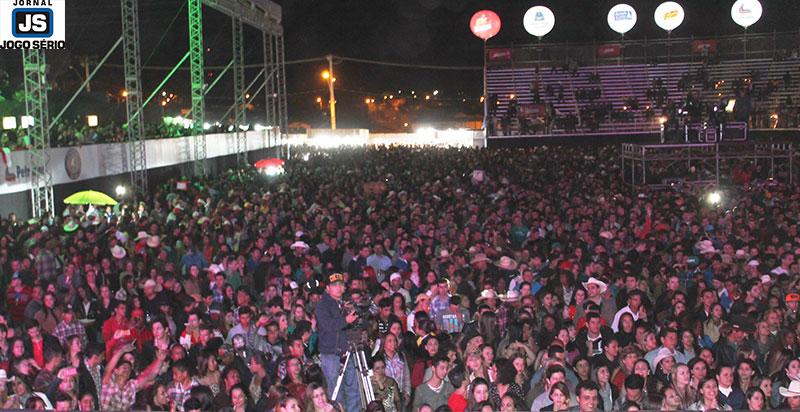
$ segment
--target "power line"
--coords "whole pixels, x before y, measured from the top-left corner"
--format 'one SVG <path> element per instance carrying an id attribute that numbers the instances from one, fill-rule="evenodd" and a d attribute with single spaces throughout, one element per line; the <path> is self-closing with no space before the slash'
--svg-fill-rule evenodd
<path id="1" fill-rule="evenodd" d="M 338 56 L 333 56 L 338 60 L 364 64 L 368 64 L 384 66 L 410 68 L 414 69 L 435 70 L 466 71 L 472 71 L 483 70 L 483 66 L 451 66 L 429 65 L 391 62 Z M 322 56 L 310 58 L 284 61 L 286 65 L 290 65 L 324 61 L 327 57 Z M 142 70 L 172 70 L 171 66 L 143 66 Z M 243 66 L 246 68 L 262 68 L 264 64 L 259 63 L 255 64 L 247 64 Z M 205 69 L 210 70 L 219 70 L 224 69 L 224 66 L 206 66 Z M 121 67 L 123 65 L 107 64 L 108 67 Z M 181 68 L 181 70 L 188 70 L 188 68 Z"/>
<path id="2" fill-rule="evenodd" d="M 400 63 L 383 61 L 337 56 L 333 56 L 340 60 L 358 63 L 398 67 L 434 70 L 458 70 L 462 71 L 471 70 L 483 70 L 483 66 L 448 66 L 428 65 L 404 63 Z"/>

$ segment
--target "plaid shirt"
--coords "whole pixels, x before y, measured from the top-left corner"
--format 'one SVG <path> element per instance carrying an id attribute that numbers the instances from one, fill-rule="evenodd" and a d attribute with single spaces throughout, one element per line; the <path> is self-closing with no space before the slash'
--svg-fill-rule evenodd
<path id="1" fill-rule="evenodd" d="M 449 309 L 449 296 L 443 298 L 438 294 L 432 298 L 430 306 L 431 308 L 431 318 L 435 318 L 438 313 L 445 310 Z"/>
<path id="2" fill-rule="evenodd" d="M 66 345 L 67 338 L 78 335 L 81 339 L 81 341 L 84 345 L 86 342 L 86 333 L 85 328 L 80 322 L 76 321 L 69 323 L 62 321 L 56 327 L 53 334 L 58 339 L 62 346 Z"/>
<path id="3" fill-rule="evenodd" d="M 102 410 L 115 411 L 125 411 L 131 409 L 135 402 L 136 394 L 138 390 L 138 382 L 135 380 L 129 380 L 121 389 L 113 379 L 110 383 L 102 385 L 100 400 Z"/>
<path id="4" fill-rule="evenodd" d="M 167 390 L 167 396 L 170 401 L 175 402 L 177 412 L 178 411 L 184 411 L 184 402 L 188 399 L 191 394 L 191 389 L 194 387 L 199 385 L 199 382 L 193 377 L 189 384 L 185 388 L 180 384 L 176 382 L 172 382 L 169 386 Z"/>
<path id="5" fill-rule="evenodd" d="M 496 311 L 496 317 L 498 329 L 500 331 L 505 331 L 508 324 L 509 324 L 509 320 L 512 313 L 513 309 L 505 305 L 501 305 Z"/>
<path id="6" fill-rule="evenodd" d="M 46 249 L 42 249 L 36 257 L 35 262 L 35 268 L 37 273 L 39 277 L 46 280 L 50 280 L 54 278 L 56 269 L 57 262 L 56 257 L 54 253 Z"/>

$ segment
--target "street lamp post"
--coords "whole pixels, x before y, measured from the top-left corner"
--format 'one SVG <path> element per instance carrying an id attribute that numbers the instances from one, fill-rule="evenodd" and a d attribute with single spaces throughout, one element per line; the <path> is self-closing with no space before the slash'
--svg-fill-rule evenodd
<path id="1" fill-rule="evenodd" d="M 336 129 L 336 120 L 335 99 L 334 86 L 335 78 L 333 68 L 333 64 L 332 55 L 327 55 L 328 65 L 329 65 L 328 70 L 322 72 L 322 78 L 328 81 L 329 93 L 330 117 L 331 129 L 334 130 Z"/>

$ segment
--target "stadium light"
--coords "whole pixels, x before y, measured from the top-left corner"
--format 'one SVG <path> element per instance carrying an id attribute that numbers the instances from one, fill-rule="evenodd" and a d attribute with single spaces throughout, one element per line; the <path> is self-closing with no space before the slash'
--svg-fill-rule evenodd
<path id="1" fill-rule="evenodd" d="M 115 194 L 116 192 L 117 197 L 124 197 L 127 192 L 127 188 L 125 186 L 121 185 L 117 185 L 115 189 Z"/>
<path id="2" fill-rule="evenodd" d="M 712 191 L 714 192 L 709 193 L 707 197 L 707 200 L 709 204 L 714 205 L 719 205 L 722 199 L 721 193 L 717 191 Z"/>
<path id="3" fill-rule="evenodd" d="M 26 129 L 29 127 L 34 125 L 34 120 L 33 116 L 25 115 L 24 115 L 20 117 L 21 123 L 21 128 Z"/>
<path id="4" fill-rule="evenodd" d="M 16 117 L 12 116 L 7 116 L 2 118 L 2 125 L 4 130 L 9 130 L 16 129 L 17 126 Z"/>
<path id="5" fill-rule="evenodd" d="M 658 118 L 659 124 L 664 125 L 667 121 L 668 120 L 666 116 L 661 116 Z"/>
<path id="6" fill-rule="evenodd" d="M 87 118 L 87 125 L 90 127 L 97 127 L 98 125 L 98 116 L 96 115 L 88 115 Z"/>
<path id="7" fill-rule="evenodd" d="M 330 72 L 328 70 L 324 70 L 321 74 L 322 79 L 326 80 L 330 79 Z"/>

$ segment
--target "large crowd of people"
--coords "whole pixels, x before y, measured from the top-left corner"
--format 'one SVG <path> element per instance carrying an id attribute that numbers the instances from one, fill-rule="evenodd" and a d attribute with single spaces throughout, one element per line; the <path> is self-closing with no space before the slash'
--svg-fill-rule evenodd
<path id="1" fill-rule="evenodd" d="M 800 409 L 799 308 L 800 190 L 797 186 L 757 180 L 729 189 L 726 201 L 709 206 L 702 193 L 683 187 L 665 191 L 633 190 L 620 180 L 618 147 L 594 145 L 495 150 L 393 147 L 295 151 L 278 178 L 242 170 L 176 184 L 177 179 L 155 184 L 145 198 L 117 207 L 69 207 L 56 217 L 23 221 L 11 214 L 0 220 L 0 288 L 5 292 L 0 313 L 0 405 L 5 409 L 201 411 L 390 411 L 729 410 Z M 370 373 L 364 377 L 353 355 L 363 353 Z M 367 403 L 363 387 L 371 390 L 375 400 Z"/>

